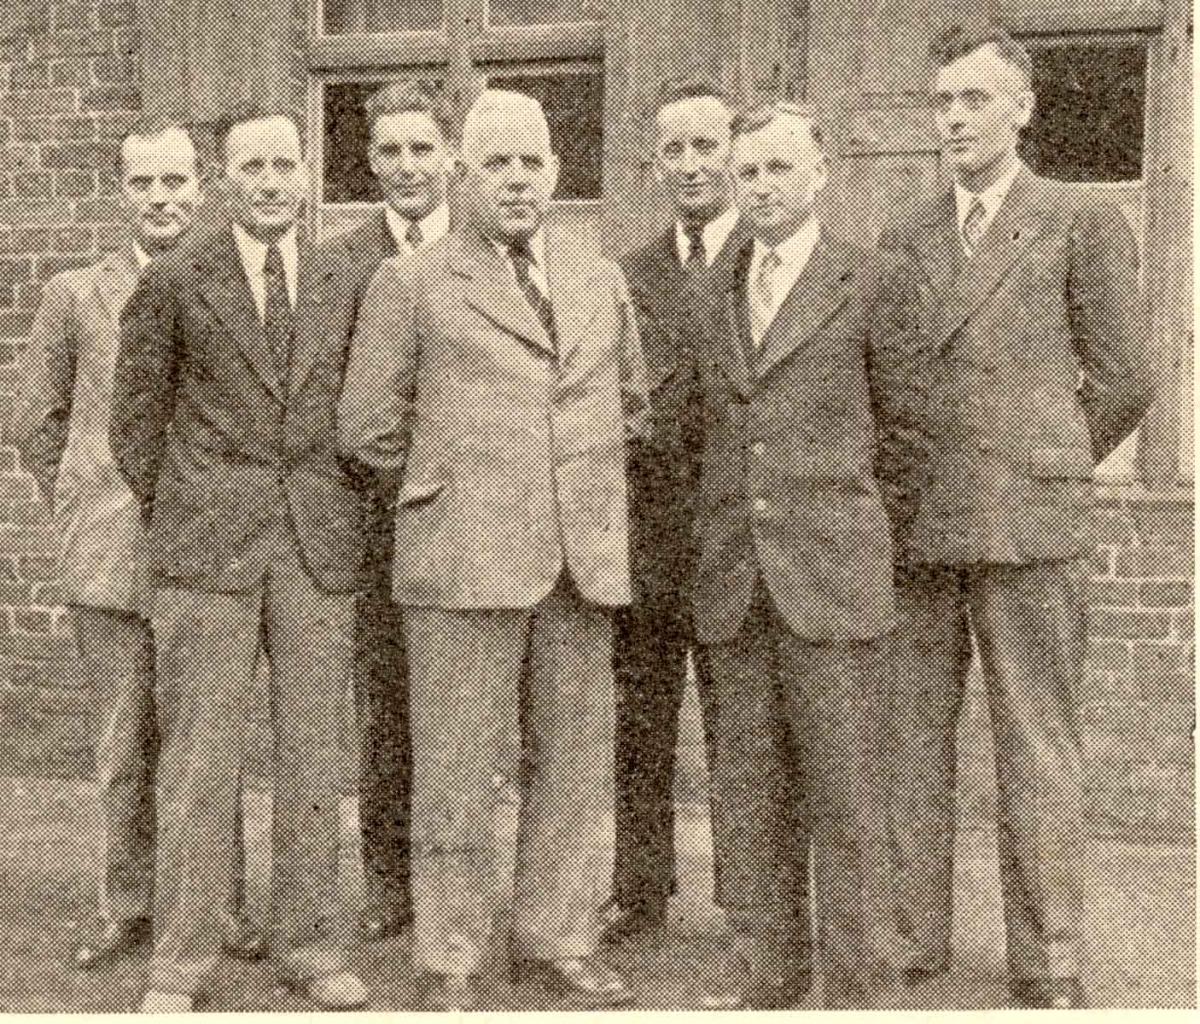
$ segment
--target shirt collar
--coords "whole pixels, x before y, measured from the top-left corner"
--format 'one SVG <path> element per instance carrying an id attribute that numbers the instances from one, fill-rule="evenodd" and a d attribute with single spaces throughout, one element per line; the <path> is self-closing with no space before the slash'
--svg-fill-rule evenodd
<path id="1" fill-rule="evenodd" d="M 240 223 L 234 222 L 232 228 L 234 238 L 244 263 L 255 266 L 260 274 L 264 266 L 269 245 L 250 234 Z M 295 266 L 297 255 L 297 230 L 294 223 L 276 243 L 286 266 Z"/>
<path id="2" fill-rule="evenodd" d="M 988 188 L 981 193 L 974 193 L 964 187 L 956 180 L 954 184 L 957 218 L 960 229 L 973 202 L 977 199 L 983 206 L 987 220 L 994 217 L 1024 166 L 1023 162 L 1018 159 L 1014 161 L 1010 169 Z"/>
<path id="3" fill-rule="evenodd" d="M 143 270 L 148 266 L 151 261 L 151 257 L 147 254 L 141 245 L 134 241 L 132 244 L 132 252 L 136 266 L 139 271 Z"/>
<path id="4" fill-rule="evenodd" d="M 447 203 L 443 203 L 417 222 L 422 236 L 421 248 L 427 246 L 447 233 L 449 229 L 449 209 Z M 384 215 L 391 234 L 402 251 L 408 247 L 406 235 L 410 221 L 385 203 L 384 208 Z"/>
<path id="5" fill-rule="evenodd" d="M 797 268 L 797 274 L 805 267 L 820 237 L 820 223 L 816 217 L 810 217 L 794 234 L 774 247 L 770 247 L 756 239 L 754 245 L 753 261 L 756 266 L 760 264 L 767 251 L 772 248 L 778 257 L 781 267 Z"/>
<path id="6" fill-rule="evenodd" d="M 730 234 L 736 225 L 739 214 L 736 207 L 732 206 L 705 224 L 701 233 L 704 246 L 706 265 L 711 266 L 723 248 Z M 683 222 L 677 220 L 675 226 L 676 247 L 681 265 L 686 262 L 690 244 Z"/>
<path id="7" fill-rule="evenodd" d="M 533 259 L 534 265 L 545 271 L 545 244 L 544 233 L 540 228 L 528 239 L 528 247 Z M 509 248 L 508 244 L 494 238 L 489 240 L 500 255 L 507 260 Z"/>

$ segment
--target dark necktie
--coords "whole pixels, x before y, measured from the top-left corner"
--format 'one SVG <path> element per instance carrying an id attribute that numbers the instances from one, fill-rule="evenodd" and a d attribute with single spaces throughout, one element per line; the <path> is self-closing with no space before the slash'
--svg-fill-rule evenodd
<path id="1" fill-rule="evenodd" d="M 407 226 L 405 233 L 405 241 L 412 251 L 416 251 L 422 243 L 423 237 L 419 222 L 415 220 L 409 220 Z"/>
<path id="2" fill-rule="evenodd" d="M 552 308 L 548 299 L 540 290 L 530 276 L 530 268 L 535 260 L 527 242 L 519 242 L 510 245 L 508 250 L 518 284 L 543 325 L 552 344 L 557 348 L 556 332 Z"/>
<path id="3" fill-rule="evenodd" d="M 703 230 L 702 226 L 692 224 L 684 226 L 684 233 L 688 243 L 688 248 L 684 265 L 689 271 L 702 270 L 706 265 L 706 254 L 703 237 Z"/>
<path id="4" fill-rule="evenodd" d="M 276 372 L 281 385 L 287 385 L 294 327 L 294 318 L 288 294 L 284 266 L 278 245 L 273 244 L 268 247 L 263 269 L 265 289 L 264 316 L 264 330 L 272 355 Z"/>

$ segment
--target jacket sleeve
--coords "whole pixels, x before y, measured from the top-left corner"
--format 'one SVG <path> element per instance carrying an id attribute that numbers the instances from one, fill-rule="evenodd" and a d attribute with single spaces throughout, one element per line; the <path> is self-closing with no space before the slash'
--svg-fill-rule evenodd
<path id="1" fill-rule="evenodd" d="M 74 310 L 74 295 L 69 285 L 60 275 L 48 281 L 32 327 L 30 340 L 19 365 L 20 381 L 14 418 L 14 440 L 24 466 L 34 477 L 44 497 L 51 501 L 62 455 L 66 447 L 75 382 L 78 348 L 77 321 Z"/>
<path id="2" fill-rule="evenodd" d="M 337 411 L 338 442 L 342 454 L 375 470 L 381 486 L 389 489 L 399 484 L 409 449 L 419 353 L 414 281 L 400 270 L 396 261 L 385 259 L 374 273 L 359 308 L 349 351 L 345 380 Z"/>
<path id="3" fill-rule="evenodd" d="M 1151 402 L 1154 388 L 1147 343 L 1148 313 L 1138 274 L 1138 248 L 1127 219 L 1111 203 L 1092 201 L 1077 214 L 1072 227 L 1068 309 L 1074 345 L 1082 370 L 1080 399 L 1089 423 L 1094 459 L 1099 462 L 1136 428 Z"/>
<path id="4" fill-rule="evenodd" d="M 625 435 L 627 440 L 648 440 L 651 434 L 650 415 L 646 367 L 637 326 L 635 313 L 623 272 L 615 267 L 615 295 L 619 336 L 620 381 L 622 406 L 625 422 Z"/>
<path id="5" fill-rule="evenodd" d="M 168 430 L 174 415 L 179 364 L 180 324 L 178 296 L 166 268 L 152 264 L 142 275 L 122 313 L 110 424 L 110 444 L 120 473 L 142 505 L 144 516 L 152 511 Z"/>

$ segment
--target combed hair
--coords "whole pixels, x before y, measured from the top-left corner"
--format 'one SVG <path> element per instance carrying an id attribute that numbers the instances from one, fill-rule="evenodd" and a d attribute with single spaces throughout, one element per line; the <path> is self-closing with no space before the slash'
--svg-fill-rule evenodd
<path id="1" fill-rule="evenodd" d="M 735 115 L 731 127 L 732 136 L 744 135 L 763 129 L 781 117 L 791 117 L 801 119 L 807 123 L 813 140 L 822 154 L 826 153 L 825 133 L 817 109 L 810 104 L 793 101 L 771 101 L 754 106 Z"/>
<path id="2" fill-rule="evenodd" d="M 226 146 L 229 135 L 235 127 L 252 122 L 277 118 L 285 119 L 295 126 L 303 145 L 304 135 L 303 126 L 293 111 L 287 108 L 266 105 L 256 101 L 249 100 L 238 102 L 216 117 L 211 126 L 213 142 L 217 157 L 223 163 L 226 156 Z"/>
<path id="3" fill-rule="evenodd" d="M 162 116 L 147 115 L 140 118 L 124 131 L 119 137 L 114 158 L 114 173 L 119 180 L 123 174 L 123 150 L 126 142 L 130 137 L 147 138 L 154 138 L 172 131 L 181 131 L 189 138 L 196 152 L 195 169 L 198 176 L 201 171 L 201 161 L 193 124 Z"/>
<path id="4" fill-rule="evenodd" d="M 418 80 L 399 80 L 387 84 L 370 95 L 362 105 L 369 132 L 373 133 L 377 121 L 382 116 L 412 112 L 426 113 L 435 122 L 445 141 L 451 141 L 454 135 L 454 124 L 450 108 L 441 92 L 434 83 Z"/>
<path id="5" fill-rule="evenodd" d="M 929 53 L 937 68 L 944 67 L 956 60 L 985 46 L 993 46 L 1004 60 L 1020 71 L 1027 86 L 1032 82 L 1033 65 L 1029 51 L 1017 40 L 1012 37 L 1003 26 L 994 21 L 951 25 L 938 34 L 930 44 Z"/>
<path id="6" fill-rule="evenodd" d="M 731 111 L 736 108 L 736 104 L 730 95 L 721 88 L 710 81 L 702 79 L 668 79 L 661 84 L 654 99 L 654 109 L 655 113 L 672 104 L 693 98 L 710 98 L 718 100 Z"/>
<path id="7" fill-rule="evenodd" d="M 548 137 L 549 129 L 544 110 L 539 100 L 525 93 L 511 90 L 485 89 L 476 99 L 468 111 L 464 120 L 461 143 L 464 154 L 470 148 L 479 130 L 479 123 L 485 115 L 523 110 L 528 113 L 535 113 L 545 127 Z"/>

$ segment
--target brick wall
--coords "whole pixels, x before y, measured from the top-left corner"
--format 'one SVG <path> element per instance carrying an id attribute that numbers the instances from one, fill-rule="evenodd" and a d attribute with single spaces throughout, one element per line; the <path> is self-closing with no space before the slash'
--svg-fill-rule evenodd
<path id="1" fill-rule="evenodd" d="M 141 106 L 135 5 L 127 0 L 6 0 L 0 7 L 0 424 L 8 427 L 15 381 L 13 363 L 35 311 L 43 281 L 60 269 L 90 262 L 119 238 L 110 172 L 116 139 Z M 1102 498 L 1102 543 L 1096 558 L 1085 713 L 1092 822 L 1097 833 L 1143 840 L 1190 841 L 1193 831 L 1193 501 L 1191 489 L 1159 494 L 1127 488 L 1108 490 Z M 92 764 L 89 722 L 90 697 L 74 657 L 69 618 L 56 604 L 47 513 L 10 448 L 0 447 L 0 770 L 12 773 L 80 774 Z M 986 709 L 975 677 L 962 726 L 962 819 L 969 827 L 990 821 L 994 798 Z M 699 720 L 692 694 L 684 718 L 679 796 L 688 802 L 701 800 L 704 786 Z M 253 774 L 262 774 L 265 733 L 261 709 L 252 728 L 259 739 Z"/>

